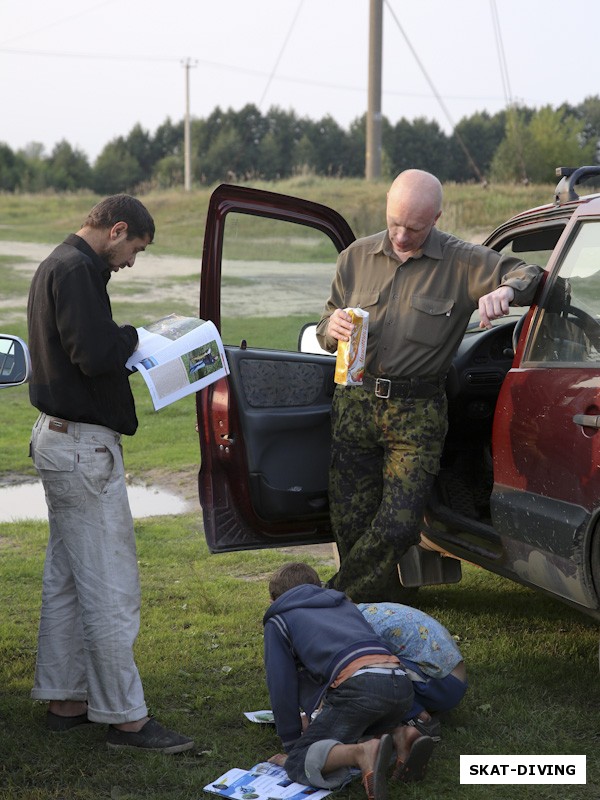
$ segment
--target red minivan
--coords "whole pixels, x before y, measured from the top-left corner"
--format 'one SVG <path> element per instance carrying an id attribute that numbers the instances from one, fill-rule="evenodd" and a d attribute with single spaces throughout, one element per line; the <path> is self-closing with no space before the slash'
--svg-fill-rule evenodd
<path id="1" fill-rule="evenodd" d="M 561 176 L 553 203 L 520 213 L 493 231 L 484 244 L 543 266 L 547 273 L 533 305 L 481 331 L 475 319 L 467 329 L 447 379 L 450 424 L 440 471 L 423 518 L 421 542 L 401 560 L 398 579 L 407 588 L 459 580 L 462 559 L 557 597 L 600 620 L 600 194 L 578 194 L 575 188 L 587 181 L 600 180 L 600 167 L 556 170 Z M 200 317 L 215 322 L 225 343 L 231 373 L 196 396 L 202 461 L 198 484 L 207 541 L 212 552 L 331 542 L 327 495 L 334 357 L 319 348 L 313 331 L 330 291 L 337 254 L 355 239 L 350 225 L 333 209 L 302 199 L 239 186 L 220 185 L 211 196 L 206 226 L 201 277 Z"/>

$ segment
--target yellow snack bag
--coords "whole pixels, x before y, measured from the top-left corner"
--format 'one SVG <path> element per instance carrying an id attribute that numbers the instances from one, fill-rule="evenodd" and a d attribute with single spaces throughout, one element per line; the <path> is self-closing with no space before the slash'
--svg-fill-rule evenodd
<path id="1" fill-rule="evenodd" d="M 334 378 L 335 383 L 349 386 L 362 385 L 364 373 L 368 328 L 369 313 L 360 308 L 347 308 L 343 310 L 351 316 L 355 327 L 348 342 L 338 342 L 335 373 Z"/>

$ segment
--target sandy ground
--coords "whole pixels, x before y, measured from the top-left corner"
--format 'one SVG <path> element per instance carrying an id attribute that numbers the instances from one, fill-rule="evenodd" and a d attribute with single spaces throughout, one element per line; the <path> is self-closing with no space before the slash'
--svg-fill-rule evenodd
<path id="1" fill-rule="evenodd" d="M 155 280 L 163 277 L 167 266 L 171 275 L 193 277 L 199 275 L 200 265 L 200 258 L 183 258 L 175 256 L 156 256 L 149 251 L 138 257 L 136 276 L 136 266 L 129 272 L 133 280 Z M 42 260 L 52 251 L 56 244 L 46 244 L 11 241 L 0 241 L 0 255 L 9 256 L 17 256 L 28 260 L 15 265 L 20 271 L 31 274 Z"/>
<path id="2" fill-rule="evenodd" d="M 322 309 L 329 294 L 334 264 L 303 264 L 300 275 L 292 263 L 273 261 L 230 261 L 223 264 L 224 283 L 222 303 L 222 316 L 280 316 L 284 314 L 296 314 L 313 313 Z M 130 302 L 166 302 L 165 314 L 178 303 L 197 305 L 200 277 L 201 259 L 166 255 L 159 256 L 146 252 L 139 256 L 133 268 L 121 271 L 111 278 L 109 291 L 113 301 L 126 300 Z M 0 255 L 17 257 L 13 268 L 30 278 L 38 265 L 53 249 L 53 245 L 7 241 L 0 241 Z M 26 307 L 26 296 L 0 299 L 1 324 L 5 328 L 20 315 L 14 308 Z"/>

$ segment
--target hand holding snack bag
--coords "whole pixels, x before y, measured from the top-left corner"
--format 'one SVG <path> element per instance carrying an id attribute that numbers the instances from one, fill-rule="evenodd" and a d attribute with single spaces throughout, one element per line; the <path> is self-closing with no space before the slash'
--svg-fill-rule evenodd
<path id="1" fill-rule="evenodd" d="M 350 386 L 362 385 L 364 373 L 369 313 L 360 308 L 345 308 L 344 311 L 350 315 L 355 326 L 348 342 L 340 341 L 338 343 L 334 381 L 338 384 Z"/>

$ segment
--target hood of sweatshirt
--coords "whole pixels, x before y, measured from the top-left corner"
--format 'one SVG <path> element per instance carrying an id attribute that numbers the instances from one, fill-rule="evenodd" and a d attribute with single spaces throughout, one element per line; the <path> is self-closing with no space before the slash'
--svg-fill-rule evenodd
<path id="1" fill-rule="evenodd" d="M 287 591 L 271 604 L 265 614 L 263 620 L 264 625 L 271 618 L 277 615 L 297 608 L 312 609 L 335 608 L 348 599 L 344 593 L 333 589 L 327 589 L 309 584 L 303 584 Z"/>

